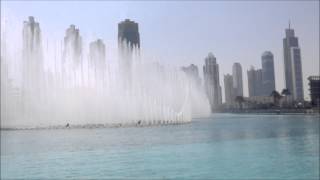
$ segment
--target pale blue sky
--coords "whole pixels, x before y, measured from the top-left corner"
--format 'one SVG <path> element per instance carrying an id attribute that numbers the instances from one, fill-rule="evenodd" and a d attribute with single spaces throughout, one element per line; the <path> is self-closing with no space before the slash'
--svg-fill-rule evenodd
<path id="1" fill-rule="evenodd" d="M 308 97 L 307 75 L 319 74 L 319 1 L 226 1 L 204 1 L 200 2 L 194 1 L 176 1 L 172 2 L 164 1 L 119 2 L 85 1 L 58 1 L 54 2 L 42 1 L 13 2 L 1 1 L 1 7 L 2 13 L 13 14 L 18 21 L 27 19 L 28 15 L 33 15 L 40 24 L 43 33 L 62 39 L 66 28 L 71 24 L 78 26 L 85 41 L 90 41 L 97 37 L 101 38 L 106 42 L 107 51 L 117 46 L 117 23 L 125 18 L 129 18 L 139 23 L 141 43 L 144 52 L 147 56 L 154 57 L 163 64 L 169 64 L 180 66 L 195 63 L 201 71 L 205 56 L 210 52 L 215 55 L 220 66 L 220 83 L 223 88 L 223 75 L 232 72 L 232 64 L 238 61 L 242 64 L 245 95 L 247 95 L 247 71 L 251 65 L 261 68 L 261 54 L 266 50 L 272 51 L 275 57 L 276 87 L 280 91 L 284 86 L 283 59 L 283 50 L 282 39 L 284 35 L 284 29 L 288 27 L 288 21 L 291 20 L 291 25 L 295 30 L 296 36 L 298 36 L 302 54 L 305 96 Z"/>

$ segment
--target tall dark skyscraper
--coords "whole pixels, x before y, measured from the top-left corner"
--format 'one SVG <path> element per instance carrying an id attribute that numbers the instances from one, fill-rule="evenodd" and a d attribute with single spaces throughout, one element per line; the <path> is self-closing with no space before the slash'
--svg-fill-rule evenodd
<path id="1" fill-rule="evenodd" d="M 263 95 L 262 90 L 263 90 L 262 81 L 262 69 L 255 70 L 254 67 L 251 67 L 251 69 L 247 71 L 248 81 L 248 83 L 249 97 L 258 96 L 259 96 Z"/>
<path id="2" fill-rule="evenodd" d="M 268 96 L 270 95 L 273 90 L 275 90 L 275 83 L 274 66 L 274 58 L 273 54 L 269 51 L 265 51 L 262 55 L 261 60 L 262 58 L 262 77 L 263 91 L 263 95 Z"/>
<path id="3" fill-rule="evenodd" d="M 309 86 L 311 101 L 311 105 L 315 107 L 320 107 L 320 76 L 309 76 L 308 78 L 309 82 Z"/>
<path id="4" fill-rule="evenodd" d="M 243 96 L 243 89 L 242 72 L 242 68 L 240 63 L 234 63 L 233 66 L 232 74 L 233 78 L 233 87 L 235 92 L 235 96 Z"/>
<path id="5" fill-rule="evenodd" d="M 209 53 L 207 57 L 205 59 L 205 64 L 203 68 L 205 88 L 211 107 L 211 110 L 214 111 L 217 109 L 218 109 L 222 102 L 221 93 L 221 88 L 219 80 L 219 66 L 216 61 L 216 59 L 212 53 Z"/>
<path id="6" fill-rule="evenodd" d="M 135 22 L 128 19 L 125 19 L 125 20 L 119 23 L 118 26 L 118 40 L 119 58 L 120 56 L 119 63 L 119 68 L 121 75 L 124 79 L 124 85 L 127 89 L 128 88 L 132 82 L 131 83 L 132 67 L 132 60 L 137 54 L 133 52 L 138 52 L 139 55 L 140 43 L 140 39 L 138 23 Z"/>
<path id="7" fill-rule="evenodd" d="M 128 43 L 128 44 L 131 48 L 135 46 L 136 47 L 140 48 L 140 39 L 138 23 L 135 22 L 128 19 L 125 19 L 125 20 L 119 23 L 118 26 L 118 39 L 121 44 L 123 42 Z"/>
<path id="8" fill-rule="evenodd" d="M 301 54 L 297 36 L 295 38 L 294 30 L 290 28 L 290 22 L 289 24 L 289 28 L 285 30 L 286 37 L 283 39 L 284 57 L 285 79 L 286 84 L 286 88 L 290 91 L 293 96 L 293 99 L 299 101 L 303 101 L 304 99 L 303 88 L 302 69 L 301 58 Z"/>

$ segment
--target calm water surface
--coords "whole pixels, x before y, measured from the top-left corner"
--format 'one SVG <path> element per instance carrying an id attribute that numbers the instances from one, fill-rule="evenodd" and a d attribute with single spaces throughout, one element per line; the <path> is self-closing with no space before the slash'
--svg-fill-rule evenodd
<path id="1" fill-rule="evenodd" d="M 76 179 L 82 178 L 161 179 L 286 179 L 319 179 L 319 116 L 303 115 L 241 115 L 215 114 L 208 118 L 194 119 L 191 124 L 164 126 L 132 128 L 80 129 L 39 130 L 1 131 L 1 179 L 12 178 L 35 179 L 42 179 L 46 178 L 61 179 L 71 178 Z"/>

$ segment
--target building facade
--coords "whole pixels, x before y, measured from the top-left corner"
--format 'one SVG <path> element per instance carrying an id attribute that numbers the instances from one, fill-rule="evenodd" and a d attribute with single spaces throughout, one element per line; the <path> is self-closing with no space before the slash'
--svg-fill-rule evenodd
<path id="1" fill-rule="evenodd" d="M 135 22 L 128 19 L 125 19 L 125 20 L 119 23 L 118 26 L 118 39 L 119 61 L 119 68 L 121 76 L 123 79 L 124 84 L 124 88 L 128 88 L 132 82 L 131 83 L 132 69 L 132 63 L 133 59 L 137 57 L 136 55 L 139 55 L 140 45 L 140 37 L 138 23 Z"/>
<path id="2" fill-rule="evenodd" d="M 251 69 L 247 71 L 248 81 L 248 83 L 249 97 L 258 96 L 259 96 L 263 95 L 263 91 L 262 93 L 263 88 L 262 83 L 262 69 L 259 69 L 255 70 L 254 67 L 251 67 Z"/>
<path id="3" fill-rule="evenodd" d="M 212 111 L 216 111 L 218 109 L 222 102 L 220 101 L 222 100 L 221 95 L 221 87 L 219 81 L 219 66 L 216 61 L 216 57 L 211 53 L 209 53 L 207 57 L 205 59 L 205 64 L 203 68 L 204 78 L 204 83 L 207 96 L 209 100 L 210 106 L 211 104 L 211 109 Z"/>
<path id="4" fill-rule="evenodd" d="M 269 96 L 274 89 L 275 91 L 275 82 L 274 63 L 274 58 L 273 54 L 269 51 L 265 51 L 262 55 L 261 59 L 262 61 L 262 77 L 263 91 L 263 95 L 265 96 Z"/>
<path id="5" fill-rule="evenodd" d="M 250 97 L 246 97 L 244 98 L 247 103 L 258 105 L 261 104 L 270 104 L 274 103 L 274 101 L 273 97 L 269 96 L 252 96 Z"/>
<path id="6" fill-rule="evenodd" d="M 196 87 L 200 87 L 201 85 L 201 80 L 199 75 L 199 71 L 197 66 L 193 64 L 190 65 L 186 67 L 182 67 L 181 70 L 186 73 L 187 76 L 194 86 L 195 85 Z"/>
<path id="7" fill-rule="evenodd" d="M 22 85 L 23 93 L 38 93 L 42 87 L 44 80 L 43 62 L 43 58 L 41 34 L 40 24 L 35 21 L 34 17 L 30 16 L 27 21 L 23 21 L 23 30 L 22 35 L 23 41 L 22 58 L 23 56 L 22 63 Z"/>
<path id="8" fill-rule="evenodd" d="M 290 24 L 289 23 L 289 28 L 285 30 L 286 36 L 283 40 L 284 56 L 285 79 L 286 87 L 292 93 L 294 101 L 302 101 L 304 100 L 303 89 L 302 68 L 301 59 L 301 53 L 297 37 L 295 37 L 294 30 L 290 28 Z"/>
<path id="9" fill-rule="evenodd" d="M 225 101 L 226 105 L 230 107 L 234 102 L 235 100 L 235 98 L 233 84 L 233 76 L 229 74 L 225 74 L 227 75 L 224 75 L 224 81 L 225 97 Z"/>
<path id="10" fill-rule="evenodd" d="M 125 19 L 125 20 L 119 23 L 118 26 L 118 37 L 119 43 L 124 43 L 128 45 L 128 46 L 132 48 L 135 47 L 140 48 L 140 37 L 138 23 L 135 22 L 130 20 L 131 19 Z"/>
<path id="11" fill-rule="evenodd" d="M 309 82 L 311 102 L 311 105 L 314 107 L 320 107 L 320 76 L 309 76 L 308 78 Z"/>
<path id="12" fill-rule="evenodd" d="M 70 26 L 66 31 L 64 39 L 64 45 L 63 58 L 63 62 L 68 66 L 73 66 L 71 67 L 76 68 L 82 63 L 81 59 L 82 53 L 82 38 L 80 35 L 79 29 L 74 26 L 76 25 L 70 25 Z"/>
<path id="13" fill-rule="evenodd" d="M 95 78 L 104 79 L 104 77 L 106 69 L 106 50 L 105 45 L 101 39 L 97 39 L 97 40 L 90 43 L 89 49 L 90 63 L 89 63 L 94 72 L 95 76 Z"/>
<path id="14" fill-rule="evenodd" d="M 243 89 L 242 72 L 242 68 L 240 63 L 235 63 L 234 62 L 232 71 L 233 81 L 233 87 L 235 91 L 235 96 L 243 96 Z"/>

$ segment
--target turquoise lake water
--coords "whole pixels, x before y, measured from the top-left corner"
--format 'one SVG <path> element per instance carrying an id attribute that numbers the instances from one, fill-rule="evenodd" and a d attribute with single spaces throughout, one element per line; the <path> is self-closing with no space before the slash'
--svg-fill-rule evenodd
<path id="1" fill-rule="evenodd" d="M 194 119 L 192 123 L 180 125 L 174 125 L 147 127 L 84 129 L 37 130 L 1 131 L 1 179 L 11 178 L 34 179 L 41 179 L 48 178 L 55 179 L 78 178 L 137 179 L 281 179 L 319 179 L 319 116 L 305 115 L 271 115 L 215 114 L 208 118 Z"/>

